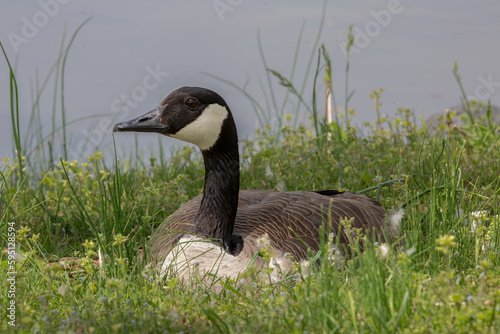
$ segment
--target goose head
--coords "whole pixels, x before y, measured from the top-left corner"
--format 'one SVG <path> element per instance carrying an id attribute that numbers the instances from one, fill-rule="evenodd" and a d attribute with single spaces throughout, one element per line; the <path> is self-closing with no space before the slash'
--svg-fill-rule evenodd
<path id="1" fill-rule="evenodd" d="M 182 87 L 172 92 L 153 110 L 143 115 L 131 120 L 115 124 L 113 131 L 118 132 L 132 131 L 137 132 L 155 132 L 187 142 L 194 144 L 199 147 L 201 151 L 207 151 L 215 147 L 220 139 L 221 143 L 228 145 L 228 141 L 237 141 L 237 134 L 232 115 L 229 108 L 223 98 L 215 92 L 208 89 L 197 87 Z"/>

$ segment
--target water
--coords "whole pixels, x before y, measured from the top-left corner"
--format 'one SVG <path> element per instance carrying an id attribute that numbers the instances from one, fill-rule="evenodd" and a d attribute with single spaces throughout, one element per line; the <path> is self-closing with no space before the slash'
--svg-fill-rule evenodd
<path id="1" fill-rule="evenodd" d="M 259 80 L 266 84 L 266 72 L 259 55 L 257 33 L 259 29 L 268 67 L 290 77 L 295 49 L 304 19 L 305 24 L 294 82 L 300 88 L 318 30 L 322 29 L 320 40 L 327 47 L 333 62 L 333 82 L 338 104 L 343 105 L 345 58 L 341 46 L 346 40 L 349 24 L 353 23 L 357 38 L 351 65 L 350 88 L 356 91 L 349 105 L 357 111 L 357 124 L 377 118 L 369 95 L 372 90 L 383 87 L 387 90 L 382 97 L 382 113 L 391 116 L 400 107 L 410 107 L 419 115 L 431 116 L 459 103 L 460 92 L 452 74 L 453 60 L 458 62 L 466 92 L 469 96 L 500 105 L 500 19 L 500 2 L 493 0 L 475 2 L 463 0 L 421 1 L 328 1 L 324 24 L 320 27 L 323 1 L 272 1 L 227 0 L 198 2 L 188 1 L 110 1 L 46 0 L 28 3 L 11 0 L 3 0 L 0 14 L 0 38 L 12 62 L 17 62 L 16 74 L 20 89 L 21 131 L 25 133 L 31 110 L 30 83 L 37 70 L 41 82 L 56 60 L 65 24 L 69 35 L 80 23 L 92 16 L 76 39 L 68 57 L 65 80 L 65 103 L 67 110 L 67 121 L 94 114 L 102 115 L 98 121 L 72 123 L 68 128 L 70 159 L 89 154 L 93 147 L 84 147 L 87 138 L 105 150 L 111 150 L 111 127 L 114 122 L 134 117 L 152 109 L 171 91 L 184 85 L 203 86 L 219 92 L 230 105 L 239 128 L 240 139 L 251 136 L 256 126 L 256 119 L 248 99 L 235 89 L 202 73 L 209 72 L 242 86 L 262 104 L 269 90 L 260 88 Z M 6 64 L 2 59 L 0 68 L 0 157 L 12 156 L 8 76 Z M 50 81 L 41 102 L 43 130 L 48 135 L 51 127 L 53 81 Z M 133 134 L 119 134 L 115 136 L 121 152 L 131 152 L 134 141 Z M 138 149 L 154 150 L 158 144 L 157 135 L 141 134 Z M 274 78 L 273 87 L 280 99 L 285 93 Z M 285 108 L 287 113 L 294 113 L 296 99 Z M 165 137 L 165 146 L 174 145 L 177 141 Z M 306 90 L 310 102 L 311 72 Z M 321 75 L 317 92 L 325 90 Z M 58 112 L 55 123 L 61 125 L 61 117 Z M 278 126 L 274 118 L 269 126 Z M 318 105 L 324 106 L 322 94 Z"/>

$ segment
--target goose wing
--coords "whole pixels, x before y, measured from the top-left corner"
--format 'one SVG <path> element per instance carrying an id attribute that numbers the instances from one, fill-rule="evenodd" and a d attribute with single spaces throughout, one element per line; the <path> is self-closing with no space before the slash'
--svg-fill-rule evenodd
<path id="1" fill-rule="evenodd" d="M 364 233 L 372 237 L 379 235 L 384 225 L 386 212 L 379 203 L 365 196 L 349 192 L 341 192 L 330 190 L 315 192 L 309 191 L 284 192 L 247 190 L 240 192 L 239 205 L 233 234 L 242 236 L 245 241 L 245 248 L 256 244 L 255 240 L 267 234 L 273 248 L 289 253 L 297 260 L 306 259 L 307 249 L 318 250 L 320 241 L 319 231 L 322 224 L 328 222 L 330 232 L 339 237 L 339 243 L 347 243 L 349 239 L 344 228 L 341 227 L 340 220 L 353 218 L 351 227 L 362 229 Z"/>

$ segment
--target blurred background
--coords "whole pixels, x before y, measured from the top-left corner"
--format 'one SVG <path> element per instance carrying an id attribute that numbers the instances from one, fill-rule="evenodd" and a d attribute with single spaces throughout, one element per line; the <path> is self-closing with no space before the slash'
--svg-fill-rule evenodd
<path id="1" fill-rule="evenodd" d="M 419 1 L 404 0 L 362 1 L 266 1 L 254 0 L 168 1 L 92 0 L 43 0 L 26 2 L 3 0 L 0 13 L 0 39 L 14 69 L 19 89 L 20 132 L 28 150 L 42 150 L 39 144 L 52 145 L 56 158 L 61 154 L 63 103 L 67 134 L 68 160 L 80 159 L 93 153 L 96 147 L 105 152 L 113 151 L 112 124 L 139 115 L 152 109 L 170 92 L 184 85 L 208 87 L 222 95 L 233 111 L 241 138 L 251 137 L 257 127 L 278 126 L 277 114 L 286 93 L 275 76 L 266 71 L 266 67 L 278 71 L 300 90 L 304 87 L 304 100 L 311 105 L 313 82 L 319 46 L 324 45 L 331 58 L 333 90 L 339 106 L 343 106 L 345 93 L 346 44 L 349 26 L 353 25 L 354 43 L 351 50 L 348 90 L 354 92 L 348 107 L 355 109 L 354 124 L 375 120 L 376 114 L 370 92 L 383 88 L 381 113 L 391 117 L 399 107 L 410 108 L 426 118 L 460 104 L 460 90 L 453 74 L 453 63 L 457 61 L 467 97 L 500 105 L 500 19 L 500 2 L 493 0 L 474 2 L 465 0 Z M 0 157 L 13 156 L 8 63 L 2 58 L 0 65 Z M 142 134 L 137 140 L 133 134 L 114 135 L 119 153 L 127 155 L 132 144 L 139 150 L 154 150 L 158 143 L 158 134 Z M 294 115 L 297 121 L 310 124 L 304 107 L 297 115 L 297 99 L 290 98 L 283 113 Z M 320 68 L 317 86 L 319 110 L 324 108 L 324 68 Z M 249 99 L 236 86 L 252 96 L 268 117 L 259 120 Z M 181 144 L 172 139 L 164 138 L 164 147 Z M 39 98 L 35 121 L 32 105 Z M 74 31 L 89 18 L 73 40 Z M 272 100 L 273 93 L 278 103 L 276 109 Z"/>

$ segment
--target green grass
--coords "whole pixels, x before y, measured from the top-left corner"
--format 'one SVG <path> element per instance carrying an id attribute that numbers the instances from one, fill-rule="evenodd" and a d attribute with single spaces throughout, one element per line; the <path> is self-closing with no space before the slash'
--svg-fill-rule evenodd
<path id="1" fill-rule="evenodd" d="M 399 242 L 394 245 L 368 245 L 362 253 L 353 245 L 356 256 L 332 266 L 332 251 L 325 242 L 317 256 L 320 262 L 272 284 L 256 279 L 253 267 L 247 272 L 248 283 L 220 280 L 221 290 L 210 289 L 198 281 L 182 283 L 174 275 L 157 282 L 155 269 L 139 260 L 138 249 L 146 243 L 152 231 L 183 203 L 202 192 L 204 172 L 200 154 L 188 145 L 177 149 L 168 161 L 159 153 L 149 161 L 133 158 L 108 165 L 99 151 L 82 161 L 53 161 L 36 164 L 29 155 L 30 167 L 25 169 L 22 155 L 1 165 L 0 233 L 2 249 L 8 248 L 9 223 L 14 221 L 17 246 L 24 258 L 16 263 L 16 327 L 8 326 L 8 273 L 9 258 L 5 252 L 1 257 L 0 332 L 150 333 L 165 332 L 280 333 L 430 333 L 496 333 L 500 331 L 500 152 L 499 125 L 491 123 L 491 117 L 480 118 L 477 110 L 489 108 L 476 101 L 467 101 L 468 111 L 462 127 L 453 129 L 453 112 L 445 116 L 432 134 L 418 124 L 410 109 L 403 109 L 391 120 L 378 114 L 383 90 L 372 93 L 376 105 L 377 121 L 355 128 L 350 125 L 351 112 L 341 116 L 343 123 L 327 124 L 320 118 L 315 104 L 307 105 L 312 123 L 305 126 L 297 125 L 297 115 L 285 117 L 279 129 L 261 128 L 251 140 L 243 140 L 241 189 L 278 189 L 282 190 L 335 189 L 358 191 L 379 199 L 388 210 L 405 206 Z M 17 86 L 11 73 L 12 121 L 17 152 L 30 153 L 22 147 L 17 114 Z M 292 95 L 301 98 L 301 90 L 294 90 L 292 80 L 271 71 Z M 94 265 L 99 251 L 103 262 L 102 266 Z M 62 258 L 70 258 L 63 268 L 56 262 Z M 68 144 L 63 141 L 61 153 Z"/>

